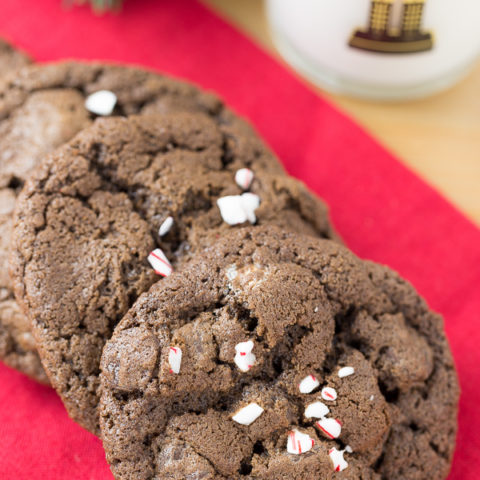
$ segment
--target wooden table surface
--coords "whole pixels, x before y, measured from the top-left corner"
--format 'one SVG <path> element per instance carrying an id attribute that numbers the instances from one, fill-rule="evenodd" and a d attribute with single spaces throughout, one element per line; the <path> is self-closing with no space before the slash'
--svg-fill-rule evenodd
<path id="1" fill-rule="evenodd" d="M 438 190 L 480 227 L 480 61 L 467 78 L 447 92 L 422 100 L 396 104 L 367 102 L 327 93 L 310 84 L 318 93 L 328 98 L 352 117 L 419 175 Z M 274 55 L 278 57 L 268 29 L 262 0 L 202 0 L 209 6 Z"/>

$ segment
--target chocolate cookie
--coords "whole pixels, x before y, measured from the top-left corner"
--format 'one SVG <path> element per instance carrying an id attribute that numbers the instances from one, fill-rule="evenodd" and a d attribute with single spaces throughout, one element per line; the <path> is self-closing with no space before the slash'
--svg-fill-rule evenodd
<path id="1" fill-rule="evenodd" d="M 0 359 L 43 382 L 48 381 L 41 367 L 27 320 L 16 305 L 7 272 L 7 263 L 15 198 L 32 169 L 42 156 L 71 139 L 76 133 L 90 125 L 97 115 L 93 111 L 107 115 L 109 107 L 112 115 L 122 115 L 152 111 L 164 112 L 175 111 L 201 111 L 215 119 L 222 125 L 227 145 L 234 139 L 235 132 L 239 131 L 250 139 L 249 146 L 226 145 L 226 149 L 258 148 L 254 134 L 244 122 L 227 110 L 217 98 L 192 86 L 154 73 L 132 68 L 109 65 L 67 62 L 47 65 L 35 65 L 22 69 L 0 80 L 0 310 Z M 27 62 L 27 58 L 0 44 L 0 67 L 4 58 L 14 67 Z M 270 156 L 270 169 L 281 170 L 276 161 Z"/>
<path id="2" fill-rule="evenodd" d="M 49 382 L 42 368 L 35 346 L 34 340 L 27 320 L 20 310 L 14 299 L 8 276 L 8 255 L 11 231 L 11 217 L 15 204 L 15 193 L 1 185 L 0 190 L 0 360 L 15 368 L 44 383 Z M 30 60 L 27 55 L 15 49 L 8 43 L 0 39 L 0 74 L 5 75 L 29 64 Z"/>
<path id="3" fill-rule="evenodd" d="M 30 58 L 24 53 L 16 49 L 10 44 L 4 40 L 0 38 L 0 75 L 4 75 L 8 72 L 16 70 L 27 65 L 31 62 Z"/>
<path id="4" fill-rule="evenodd" d="M 325 479 L 442 480 L 448 473 L 455 443 L 458 388 L 456 375 L 440 316 L 430 311 L 412 287 L 387 267 L 360 260 L 342 246 L 331 241 L 297 235 L 270 226 L 237 230 L 225 236 L 182 270 L 155 285 L 139 299 L 115 329 L 113 337 L 104 348 L 101 366 L 101 424 L 104 447 L 113 473 L 118 480 L 175 479 Z"/>
<path id="5" fill-rule="evenodd" d="M 233 217 L 242 222 L 271 223 L 317 236 L 334 237 L 325 206 L 300 183 L 283 174 L 274 157 L 252 134 L 232 130 L 222 122 L 203 114 L 174 113 L 98 120 L 69 143 L 48 157 L 27 183 L 19 199 L 12 251 L 12 270 L 17 298 L 28 312 L 44 365 L 53 385 L 62 397 L 71 416 L 91 431 L 97 431 L 98 377 L 101 352 L 114 327 L 141 293 L 147 290 L 161 275 L 166 276 L 181 263 L 188 261 L 204 246 L 215 242 L 219 236 L 230 230 Z"/>

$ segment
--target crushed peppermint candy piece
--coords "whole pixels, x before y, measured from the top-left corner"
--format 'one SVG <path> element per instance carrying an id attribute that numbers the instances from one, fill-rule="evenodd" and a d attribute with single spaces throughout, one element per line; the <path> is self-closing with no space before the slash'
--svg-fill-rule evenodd
<path id="1" fill-rule="evenodd" d="M 169 358 L 168 356 L 170 367 L 170 372 L 173 373 L 178 374 L 180 371 L 182 356 L 182 350 L 178 347 L 170 347 L 169 354 Z"/>
<path id="2" fill-rule="evenodd" d="M 248 168 L 242 168 L 238 170 L 237 171 L 235 175 L 235 180 L 238 186 L 245 190 L 248 190 L 254 178 L 254 174 L 253 171 Z"/>
<path id="3" fill-rule="evenodd" d="M 345 470 L 348 466 L 348 462 L 344 458 L 344 452 L 352 453 L 352 448 L 348 446 L 343 450 L 338 451 L 335 447 L 329 450 L 329 455 L 334 467 L 334 470 L 338 472 Z"/>
<path id="4" fill-rule="evenodd" d="M 247 221 L 246 213 L 244 211 L 240 195 L 233 195 L 229 196 L 222 197 L 217 200 L 217 204 L 220 210 L 221 215 L 223 220 L 230 225 L 234 225 L 243 223 Z"/>
<path id="5" fill-rule="evenodd" d="M 157 248 L 150 253 L 148 257 L 149 262 L 157 274 L 164 277 L 168 276 L 173 272 L 173 268 L 165 255 L 161 249 Z"/>
<path id="6" fill-rule="evenodd" d="M 246 425 L 247 426 L 253 423 L 264 411 L 264 410 L 261 406 L 254 402 L 244 407 L 235 413 L 232 418 L 234 421 L 242 425 Z"/>
<path id="7" fill-rule="evenodd" d="M 324 387 L 321 392 L 321 395 L 324 400 L 329 401 L 335 401 L 337 398 L 337 393 L 335 389 L 331 387 Z"/>
<path id="8" fill-rule="evenodd" d="M 343 378 L 351 375 L 354 374 L 354 368 L 350 366 L 348 366 L 341 368 L 338 372 L 338 374 L 339 378 Z"/>
<path id="9" fill-rule="evenodd" d="M 234 360 L 236 365 L 242 372 L 246 372 L 252 368 L 256 360 L 256 356 L 252 352 L 254 345 L 253 341 L 249 340 L 249 341 L 239 343 L 235 346 L 236 354 Z"/>
<path id="10" fill-rule="evenodd" d="M 308 418 L 322 418 L 326 416 L 329 412 L 329 408 L 326 405 L 319 401 L 309 404 L 305 410 L 305 417 Z"/>
<path id="11" fill-rule="evenodd" d="M 307 434 L 305 434 L 295 429 L 290 431 L 288 435 L 287 446 L 287 452 L 293 454 L 301 454 L 309 451 L 314 445 L 315 441 Z"/>
<path id="12" fill-rule="evenodd" d="M 260 206 L 260 199 L 258 195 L 251 193 L 247 192 L 242 194 L 241 197 L 244 210 L 245 210 L 248 221 L 253 224 L 256 222 L 255 210 Z"/>
<path id="13" fill-rule="evenodd" d="M 163 236 L 167 234 L 170 230 L 173 225 L 174 221 L 172 217 L 170 216 L 168 216 L 161 225 L 159 229 L 159 236 Z"/>
<path id="14" fill-rule="evenodd" d="M 229 280 L 234 280 L 238 275 L 237 268 L 235 264 L 232 265 L 226 269 L 226 275 Z"/>
<path id="15" fill-rule="evenodd" d="M 241 195 L 232 195 L 219 198 L 217 202 L 223 220 L 230 225 L 236 225 L 248 221 L 254 225 L 256 221 L 255 210 L 260 206 L 260 198 L 256 195 L 248 192 Z"/>
<path id="16" fill-rule="evenodd" d="M 317 378 L 312 375 L 309 375 L 306 377 L 301 381 L 299 385 L 299 389 L 300 393 L 305 394 L 311 393 L 314 389 L 318 387 L 320 383 Z"/>
<path id="17" fill-rule="evenodd" d="M 100 90 L 88 96 L 85 101 L 85 108 L 92 113 L 102 116 L 107 116 L 112 114 L 114 109 L 117 102 L 117 98 L 115 94 L 108 90 Z"/>
<path id="18" fill-rule="evenodd" d="M 327 437 L 331 439 L 338 438 L 341 432 L 341 423 L 337 420 L 332 418 L 328 418 L 324 417 L 315 424 Z"/>

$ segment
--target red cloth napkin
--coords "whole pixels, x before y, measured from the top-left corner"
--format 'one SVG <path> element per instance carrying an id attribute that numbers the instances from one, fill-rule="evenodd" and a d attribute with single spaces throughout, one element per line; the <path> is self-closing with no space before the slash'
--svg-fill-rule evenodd
<path id="1" fill-rule="evenodd" d="M 478 478 L 475 465 L 480 459 L 480 414 L 479 322 L 480 308 L 480 232 L 447 202 L 402 165 L 348 118 L 313 93 L 290 73 L 231 27 L 193 0 L 127 0 L 122 14 L 96 17 L 86 8 L 63 11 L 60 0 L 1 0 L 0 5 L 0 33 L 28 51 L 40 62 L 65 58 L 106 59 L 141 64 L 189 79 L 218 92 L 239 112 L 252 121 L 278 154 L 292 174 L 300 178 L 330 203 L 334 221 L 347 243 L 358 255 L 388 264 L 409 279 L 434 308 L 445 316 L 447 331 L 459 371 L 463 393 L 460 406 L 460 427 L 454 464 L 450 480 L 473 480 Z M 22 480 L 112 479 L 99 441 L 69 420 L 56 394 L 0 364 L 0 478 Z"/>

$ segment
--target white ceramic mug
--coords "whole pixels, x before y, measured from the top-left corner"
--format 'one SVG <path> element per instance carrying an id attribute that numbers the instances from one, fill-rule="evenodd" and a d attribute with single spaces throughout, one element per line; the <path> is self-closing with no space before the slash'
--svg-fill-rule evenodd
<path id="1" fill-rule="evenodd" d="M 480 0 L 267 0 L 267 14 L 277 46 L 286 59 L 299 70 L 327 89 L 369 98 L 390 99 L 414 98 L 434 93 L 448 87 L 460 79 L 471 67 L 480 54 Z"/>

